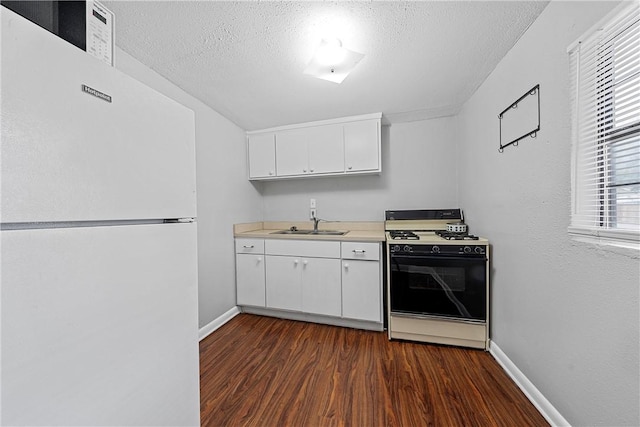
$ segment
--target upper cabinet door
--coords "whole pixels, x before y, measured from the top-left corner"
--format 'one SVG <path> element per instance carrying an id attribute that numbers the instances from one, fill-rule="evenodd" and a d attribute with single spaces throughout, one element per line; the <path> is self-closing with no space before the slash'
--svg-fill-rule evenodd
<path id="1" fill-rule="evenodd" d="M 340 172 L 344 171 L 343 131 L 341 123 L 333 125 L 327 125 L 308 128 L 307 143 L 308 147 L 309 173 L 318 174 Z"/>
<path id="2" fill-rule="evenodd" d="M 192 217 L 196 215 L 195 182 L 195 142 L 194 115 L 192 111 L 113 68 L 2 6 L 2 63 L 11 65 L 2 69 L 1 179 L 2 183 L 2 222 L 34 222 L 124 220 Z M 83 84 L 91 89 L 82 90 Z"/>
<path id="3" fill-rule="evenodd" d="M 275 134 L 271 133 L 261 134 L 249 135 L 248 140 L 249 168 L 249 178 L 256 178 L 275 177 L 276 171 L 275 144 Z"/>
<path id="4" fill-rule="evenodd" d="M 367 120 L 345 123 L 344 126 L 344 136 L 345 168 L 346 172 L 370 171 L 380 170 L 380 120 Z"/>
<path id="5" fill-rule="evenodd" d="M 277 175 L 281 176 L 304 175 L 309 173 L 307 142 L 309 136 L 308 129 L 295 129 L 279 132 L 276 134 L 276 153 Z"/>

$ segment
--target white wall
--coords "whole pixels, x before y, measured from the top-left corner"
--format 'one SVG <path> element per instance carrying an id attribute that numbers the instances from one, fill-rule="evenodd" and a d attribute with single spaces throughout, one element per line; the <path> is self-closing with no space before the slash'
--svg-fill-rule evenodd
<path id="1" fill-rule="evenodd" d="M 616 2 L 566 2 L 552 1 L 465 106 L 459 117 L 462 135 L 459 153 L 464 162 L 460 169 L 460 198 L 472 230 L 490 238 L 493 245 L 492 268 L 492 339 L 569 422 L 574 426 L 615 425 L 640 425 L 639 406 L 639 264 L 637 251 L 611 250 L 573 241 L 567 234 L 570 214 L 570 114 L 567 46 L 616 6 Z M 541 87 L 541 130 L 537 139 L 527 139 L 499 154 L 498 113 L 539 82 Z"/>
<path id="2" fill-rule="evenodd" d="M 326 220 L 384 221 L 384 211 L 389 209 L 450 208 L 458 207 L 457 197 L 455 151 L 456 142 L 454 121 L 452 117 L 416 122 L 395 124 L 382 127 L 382 175 L 376 176 L 318 178 L 286 181 L 265 182 L 263 188 L 265 220 L 307 220 L 309 212 L 309 198 L 316 198 L 319 217 Z"/>
<path id="3" fill-rule="evenodd" d="M 257 189 L 246 180 L 246 167 L 245 134 L 243 130 L 198 100 L 183 91 L 123 51 L 117 48 L 116 57 L 117 68 L 193 110 L 195 114 L 196 140 L 196 163 L 198 226 L 199 304 L 199 326 L 203 327 L 235 306 L 235 269 L 232 225 L 236 223 L 262 220 L 262 203 Z"/>

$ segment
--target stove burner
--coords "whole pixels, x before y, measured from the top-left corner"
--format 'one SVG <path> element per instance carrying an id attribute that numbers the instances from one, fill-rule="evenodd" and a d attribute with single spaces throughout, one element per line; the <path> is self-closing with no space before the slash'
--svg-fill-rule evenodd
<path id="1" fill-rule="evenodd" d="M 395 240 L 397 239 L 402 240 L 418 240 L 419 236 L 413 232 L 409 231 L 401 230 L 393 230 L 391 231 L 390 232 L 390 237 Z"/>
<path id="2" fill-rule="evenodd" d="M 447 240 L 478 240 L 479 236 L 471 235 L 467 233 L 444 231 L 436 231 L 436 234 L 441 237 Z"/>

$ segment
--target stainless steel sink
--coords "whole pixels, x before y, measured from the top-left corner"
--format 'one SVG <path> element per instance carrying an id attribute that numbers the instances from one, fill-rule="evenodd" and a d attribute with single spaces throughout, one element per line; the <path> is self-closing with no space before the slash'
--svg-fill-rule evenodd
<path id="1" fill-rule="evenodd" d="M 308 234 L 315 235 L 343 235 L 347 233 L 347 231 L 324 230 L 323 230 L 319 230 L 315 231 L 312 231 Z"/>
<path id="2" fill-rule="evenodd" d="M 269 233 L 272 234 L 277 234 L 300 235 L 343 235 L 349 232 L 348 231 L 326 230 L 316 230 L 318 231 L 310 230 L 292 230 L 288 229 L 286 230 L 282 230 Z"/>
<path id="3" fill-rule="evenodd" d="M 313 230 L 292 230 L 286 229 L 288 230 L 284 230 L 276 231 L 269 234 L 285 234 L 300 235 L 304 235 L 313 233 Z"/>

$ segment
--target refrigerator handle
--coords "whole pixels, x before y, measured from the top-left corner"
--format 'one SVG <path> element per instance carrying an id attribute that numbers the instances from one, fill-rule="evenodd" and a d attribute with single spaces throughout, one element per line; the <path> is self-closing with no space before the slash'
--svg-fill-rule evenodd
<path id="1" fill-rule="evenodd" d="M 191 223 L 195 222 L 195 218 L 177 218 L 173 219 L 164 219 L 163 223 Z"/>

